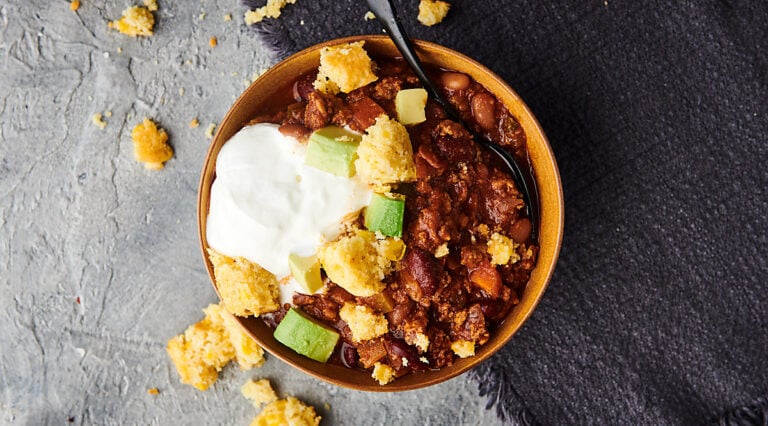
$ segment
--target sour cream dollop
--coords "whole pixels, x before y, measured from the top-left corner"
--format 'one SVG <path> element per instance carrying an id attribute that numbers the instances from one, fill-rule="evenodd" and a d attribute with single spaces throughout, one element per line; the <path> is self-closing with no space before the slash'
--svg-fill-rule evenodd
<path id="1" fill-rule="evenodd" d="M 306 145 L 291 137 L 283 135 L 274 124 L 262 123 L 243 128 L 222 146 L 216 161 L 216 177 L 212 185 L 206 235 L 209 246 L 221 253 L 231 257 L 243 257 L 260 265 L 281 280 L 290 274 L 288 259 L 290 253 L 305 255 L 315 254 L 320 245 L 339 236 L 343 219 L 368 204 L 372 193 L 366 184 L 356 177 L 344 178 L 305 165 Z M 281 286 L 281 303 L 285 303 L 288 290 Z M 291 285 L 291 291 L 299 286 Z"/>

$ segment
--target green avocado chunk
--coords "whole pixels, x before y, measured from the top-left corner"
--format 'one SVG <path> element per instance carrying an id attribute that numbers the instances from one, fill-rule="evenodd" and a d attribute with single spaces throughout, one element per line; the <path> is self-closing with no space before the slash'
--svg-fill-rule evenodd
<path id="1" fill-rule="evenodd" d="M 316 255 L 305 257 L 291 253 L 288 260 L 290 269 L 293 277 L 301 286 L 302 288 L 310 294 L 313 294 L 323 286 L 320 271 L 320 263 Z"/>
<path id="2" fill-rule="evenodd" d="M 310 317 L 296 308 L 291 308 L 283 319 L 276 328 L 274 332 L 275 339 L 300 354 L 317 361 L 325 363 L 331 355 L 340 337 L 338 332 Z"/>
<path id="3" fill-rule="evenodd" d="M 309 139 L 305 161 L 306 164 L 315 168 L 343 177 L 352 177 L 355 173 L 354 161 L 357 157 L 356 151 L 361 140 L 361 136 L 336 126 L 328 126 L 317 130 L 311 134 Z"/>
<path id="4" fill-rule="evenodd" d="M 366 228 L 374 232 L 378 232 L 387 236 L 398 237 L 402 236 L 405 200 L 401 198 L 392 198 L 379 194 L 373 194 L 370 204 L 366 207 L 364 215 L 364 224 Z"/>

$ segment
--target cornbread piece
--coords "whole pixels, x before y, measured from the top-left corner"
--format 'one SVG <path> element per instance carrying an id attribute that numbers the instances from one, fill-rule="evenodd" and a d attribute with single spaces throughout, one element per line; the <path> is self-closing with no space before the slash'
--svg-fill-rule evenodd
<path id="1" fill-rule="evenodd" d="M 212 123 L 210 123 L 207 128 L 206 127 L 205 134 L 206 138 L 210 139 L 213 138 L 214 133 L 216 126 L 216 124 Z"/>
<path id="2" fill-rule="evenodd" d="M 92 116 L 92 120 L 93 124 L 100 128 L 102 130 L 106 128 L 107 124 L 108 123 L 103 120 L 103 117 L 101 113 L 97 113 Z"/>
<path id="3" fill-rule="evenodd" d="M 487 244 L 487 253 L 492 256 L 491 263 L 493 265 L 504 265 L 510 263 L 514 263 L 520 260 L 520 257 L 516 250 L 519 244 L 516 243 L 511 239 L 499 233 L 493 233 Z"/>
<path id="4" fill-rule="evenodd" d="M 225 309 L 232 314 L 240 316 L 257 316 L 263 313 L 273 312 L 279 309 L 279 291 L 278 282 L 275 276 L 258 265 L 242 257 L 230 258 L 209 248 L 208 252 L 210 260 L 213 265 L 216 284 Z"/>
<path id="5" fill-rule="evenodd" d="M 160 393 L 158 389 L 156 388 L 151 388 L 147 390 L 147 393 L 151 395 L 158 395 Z"/>
<path id="6" fill-rule="evenodd" d="M 462 340 L 458 340 L 451 344 L 451 348 L 455 354 L 461 358 L 466 358 L 475 355 L 475 343 L 471 341 Z"/>
<path id="7" fill-rule="evenodd" d="M 368 297 L 380 292 L 384 289 L 385 285 L 382 281 L 386 274 L 392 270 L 392 262 L 401 259 L 406 248 L 400 239 L 390 239 L 378 240 L 373 232 L 357 229 L 353 234 L 342 237 L 335 242 L 327 243 L 318 250 L 318 257 L 328 277 L 334 282 L 355 296 Z"/>
<path id="8" fill-rule="evenodd" d="M 317 415 L 314 408 L 303 403 L 297 399 L 292 397 L 287 398 L 275 401 L 266 406 L 258 416 L 252 421 L 251 426 L 279 426 L 283 425 L 298 426 L 319 426 L 321 417 Z"/>
<path id="9" fill-rule="evenodd" d="M 427 352 L 430 342 L 429 338 L 424 334 L 419 332 L 417 333 L 407 333 L 404 337 L 406 342 L 419 348 L 421 352 Z"/>
<path id="10" fill-rule="evenodd" d="M 447 243 L 444 243 L 437 247 L 437 248 L 434 253 L 435 258 L 441 258 L 449 254 L 450 251 Z"/>
<path id="11" fill-rule="evenodd" d="M 339 311 L 340 318 L 346 322 L 352 333 L 352 339 L 356 342 L 362 342 L 382 335 L 388 332 L 388 322 L 384 315 L 375 313 L 370 307 L 347 302 Z"/>
<path id="12" fill-rule="evenodd" d="M 107 24 L 109 28 L 115 29 L 124 34 L 132 36 L 151 36 L 153 33 L 153 28 L 155 23 L 155 19 L 152 13 L 147 7 L 139 6 L 133 6 L 123 10 L 121 19 L 115 21 L 111 21 Z"/>
<path id="13" fill-rule="evenodd" d="M 447 14 L 451 6 L 450 3 L 438 0 L 421 0 L 419 6 L 418 21 L 426 26 L 432 26 L 441 22 Z"/>
<path id="14" fill-rule="evenodd" d="M 189 126 L 191 128 L 197 128 L 199 125 L 199 120 L 196 118 L 195 118 L 190 121 Z"/>
<path id="15" fill-rule="evenodd" d="M 70 8 L 72 11 L 76 11 L 79 9 L 80 5 L 80 0 L 72 0 L 70 3 Z"/>
<path id="16" fill-rule="evenodd" d="M 155 0 L 144 0 L 143 3 L 149 11 L 157 11 L 158 9 L 157 1 Z"/>
<path id="17" fill-rule="evenodd" d="M 241 370 L 246 370 L 263 365 L 265 361 L 264 356 L 264 351 L 243 329 L 233 316 L 227 312 L 221 305 L 210 305 L 204 312 L 215 321 L 220 321 L 224 328 L 227 336 L 235 352 L 235 358 Z"/>
<path id="18" fill-rule="evenodd" d="M 363 48 L 364 41 L 333 46 L 325 47 L 320 51 L 320 65 L 314 87 L 318 90 L 327 93 L 350 92 L 379 79 L 372 70 L 373 63 L 367 53 Z"/>
<path id="19" fill-rule="evenodd" d="M 267 0 L 267 5 L 245 13 L 245 24 L 250 25 L 260 22 L 266 18 L 278 18 L 281 14 L 282 9 L 288 4 L 294 4 L 297 0 Z"/>
<path id="20" fill-rule="evenodd" d="M 144 163 L 145 168 L 153 170 L 158 170 L 164 167 L 163 163 L 167 161 L 173 156 L 173 152 L 171 148 L 167 143 L 168 137 L 167 133 L 156 125 L 152 120 L 145 118 L 142 123 L 136 125 L 132 131 L 132 136 L 134 151 L 134 158 L 138 161 Z"/>
<path id="21" fill-rule="evenodd" d="M 372 20 L 376 19 L 376 18 L 375 14 L 371 11 L 367 11 L 365 15 L 364 14 L 364 19 L 367 20 Z"/>
<path id="22" fill-rule="evenodd" d="M 211 48 L 215 48 L 217 46 L 218 42 L 216 37 L 211 37 L 209 40 L 209 44 Z"/>
<path id="23" fill-rule="evenodd" d="M 355 164 L 358 175 L 365 181 L 370 184 L 381 187 L 388 184 L 414 181 L 416 177 L 416 171 L 413 156 L 413 151 L 408 132 L 403 125 L 385 115 L 381 115 L 376 120 L 375 124 L 366 129 L 366 133 L 363 137 L 357 151 L 358 157 Z"/>
<path id="24" fill-rule="evenodd" d="M 394 380 L 394 370 L 388 365 L 376 362 L 373 369 L 372 376 L 381 385 L 386 385 Z"/>
<path id="25" fill-rule="evenodd" d="M 268 379 L 263 379 L 256 381 L 250 380 L 241 387 L 241 394 L 252 402 L 255 408 L 259 408 L 264 404 L 268 404 L 278 400 L 277 396 Z"/>
<path id="26" fill-rule="evenodd" d="M 246 335 L 233 318 L 220 305 L 212 304 L 203 310 L 206 315 L 204 319 L 188 328 L 183 334 L 171 338 L 167 345 L 167 351 L 181 377 L 182 383 L 191 385 L 200 390 L 205 390 L 217 380 L 218 372 L 233 359 L 237 360 L 241 369 L 248 369 L 262 365 L 264 361 L 263 356 L 264 352 L 250 337 Z"/>

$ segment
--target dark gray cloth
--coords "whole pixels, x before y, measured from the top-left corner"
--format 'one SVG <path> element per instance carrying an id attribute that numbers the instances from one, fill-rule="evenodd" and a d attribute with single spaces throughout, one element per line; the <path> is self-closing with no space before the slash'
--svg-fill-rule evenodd
<path id="1" fill-rule="evenodd" d="M 455 1 L 447 21 L 427 29 L 416 22 L 418 0 L 396 1 L 411 36 L 439 43 L 464 53 L 487 65 L 516 89 L 538 117 L 556 154 L 563 180 L 566 203 L 566 231 L 560 259 L 554 278 L 535 314 L 503 350 L 470 374 L 502 416 L 512 423 L 573 424 L 698 424 L 714 421 L 736 424 L 765 424 L 768 420 L 768 221 L 768 1 L 639 2 L 635 1 Z M 365 3 L 300 0 L 285 9 L 281 18 L 254 27 L 283 56 L 332 37 L 381 32 L 376 21 L 364 21 Z"/>

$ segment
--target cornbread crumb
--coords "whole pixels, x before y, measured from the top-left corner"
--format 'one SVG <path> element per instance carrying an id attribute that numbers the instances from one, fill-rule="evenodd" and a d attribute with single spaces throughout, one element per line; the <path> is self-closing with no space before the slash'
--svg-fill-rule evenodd
<path id="1" fill-rule="evenodd" d="M 213 48 L 217 46 L 218 42 L 216 37 L 211 37 L 209 40 L 209 44 L 211 48 Z"/>
<path id="2" fill-rule="evenodd" d="M 363 49 L 364 41 L 325 47 L 320 51 L 320 63 L 317 78 L 314 84 L 315 89 L 328 93 L 336 93 L 340 91 L 346 93 L 366 85 L 378 79 L 372 69 L 372 62 L 366 51 Z"/>
<path id="3" fill-rule="evenodd" d="M 252 402 L 255 408 L 259 408 L 264 404 L 268 404 L 278 400 L 277 396 L 268 379 L 262 379 L 258 381 L 250 380 L 241 387 L 241 394 Z"/>
<path id="4" fill-rule="evenodd" d="M 158 170 L 164 167 L 163 163 L 169 160 L 173 154 L 171 147 L 167 144 L 168 136 L 164 130 L 158 127 L 152 120 L 145 118 L 142 123 L 135 126 L 132 131 L 132 136 L 134 151 L 134 158 L 138 161 L 144 163 L 145 168 L 152 170 Z"/>
<path id="5" fill-rule="evenodd" d="M 157 0 L 144 0 L 143 3 L 147 8 L 150 11 L 157 11 L 158 9 L 158 7 Z"/>
<path id="6" fill-rule="evenodd" d="M 399 260 L 404 252 L 405 246 L 402 240 L 390 238 L 382 240 L 377 240 L 375 234 L 369 231 L 356 229 L 353 234 L 344 236 L 333 242 L 324 244 L 318 251 L 318 257 L 327 275 L 332 281 L 345 289 L 353 295 L 363 297 L 371 296 L 382 291 L 386 285 L 382 281 L 385 276 L 392 269 L 392 261 Z"/>
<path id="7" fill-rule="evenodd" d="M 118 54 L 121 54 L 123 51 L 122 47 L 119 47 L 116 49 Z"/>
<path id="8" fill-rule="evenodd" d="M 302 426 L 318 426 L 322 418 L 317 415 L 315 409 L 292 397 L 287 398 L 275 401 L 267 405 L 257 417 L 256 415 L 250 426 L 275 426 L 279 425 Z"/>
<path id="9" fill-rule="evenodd" d="M 210 123 L 207 128 L 206 127 L 205 134 L 206 138 L 210 139 L 213 138 L 215 129 L 216 129 L 216 124 L 214 123 Z"/>
<path id="10" fill-rule="evenodd" d="M 426 26 L 432 26 L 441 22 L 447 14 L 451 6 L 451 4 L 444 1 L 436 0 L 421 0 L 419 6 L 418 21 Z"/>
<path id="11" fill-rule="evenodd" d="M 367 20 L 375 20 L 376 18 L 375 14 L 371 11 L 366 11 L 368 12 L 364 15 L 364 19 Z"/>
<path id="12" fill-rule="evenodd" d="M 199 120 L 196 118 L 195 118 L 190 121 L 189 126 L 191 128 L 197 128 L 199 125 Z"/>
<path id="13" fill-rule="evenodd" d="M 156 388 L 151 388 L 147 390 L 147 393 L 151 395 L 158 395 L 160 393 L 158 389 Z"/>
<path id="14" fill-rule="evenodd" d="M 352 334 L 352 339 L 356 342 L 361 342 L 375 338 L 388 332 L 388 322 L 384 315 L 375 313 L 370 307 L 362 305 L 355 305 L 354 303 L 346 302 L 339 312 L 340 318 L 348 324 Z"/>
<path id="15" fill-rule="evenodd" d="M 358 158 L 355 162 L 356 171 L 365 182 L 378 186 L 382 186 L 392 183 L 415 181 L 416 173 L 411 142 L 407 131 L 402 124 L 383 114 L 376 119 L 375 124 L 366 129 L 366 134 L 363 135 L 357 151 Z"/>
<path id="16" fill-rule="evenodd" d="M 79 9 L 80 5 L 80 0 L 72 0 L 70 3 L 70 8 L 72 11 L 76 11 Z"/>
<path id="17" fill-rule="evenodd" d="M 245 13 L 245 24 L 250 25 L 260 22 L 266 18 L 278 18 L 281 14 L 282 9 L 288 4 L 294 4 L 297 0 L 267 0 L 266 5 L 262 7 Z"/>
<path id="18" fill-rule="evenodd" d="M 240 316 L 257 316 L 263 313 L 273 312 L 279 309 L 279 289 L 276 277 L 266 270 L 242 257 L 231 258 L 221 254 L 212 249 L 208 249 L 209 258 L 213 265 L 215 281 L 225 309 L 232 314 Z"/>
<path id="19" fill-rule="evenodd" d="M 451 348 L 455 354 L 461 358 L 466 358 L 475 355 L 475 343 L 471 341 L 462 340 L 458 340 L 451 344 Z"/>
<path id="20" fill-rule="evenodd" d="M 104 115 L 108 118 L 112 117 L 112 112 L 109 110 L 105 112 Z"/>
<path id="21" fill-rule="evenodd" d="M 510 263 L 514 263 L 520 260 L 520 256 L 516 251 L 518 244 L 511 239 L 495 231 L 491 236 L 487 244 L 487 253 L 492 256 L 491 263 L 493 265 L 504 265 Z"/>
<path id="22" fill-rule="evenodd" d="M 444 243 L 437 247 L 435 251 L 434 256 L 437 258 L 441 258 L 449 254 L 449 248 L 447 243 Z"/>
<path id="23" fill-rule="evenodd" d="M 103 119 L 103 117 L 101 113 L 96 113 L 92 116 L 92 120 L 93 124 L 102 129 L 102 130 L 106 128 L 107 124 Z"/>
<path id="24" fill-rule="evenodd" d="M 224 15 L 223 20 L 226 22 L 230 22 L 232 19 L 232 14 L 230 13 L 228 13 Z"/>
<path id="25" fill-rule="evenodd" d="M 108 28 L 115 29 L 124 34 L 132 36 L 152 36 L 155 19 L 153 15 L 147 7 L 139 6 L 133 6 L 123 10 L 121 19 L 114 21 L 109 21 Z"/>
<path id="26" fill-rule="evenodd" d="M 207 16 L 205 12 L 201 12 L 198 17 L 199 20 L 204 20 L 206 16 Z"/>
<path id="27" fill-rule="evenodd" d="M 206 310 L 206 314 L 216 321 L 222 324 L 235 353 L 235 358 L 241 370 L 248 370 L 252 368 L 262 366 L 265 362 L 263 349 L 249 336 L 245 332 L 237 320 L 220 305 L 211 305 Z"/>
<path id="28" fill-rule="evenodd" d="M 376 362 L 373 369 L 372 376 L 381 385 L 386 385 L 394 380 L 394 370 L 388 365 Z"/>
<path id="29" fill-rule="evenodd" d="M 406 334 L 405 338 L 406 342 L 419 348 L 421 352 L 426 352 L 429 346 L 430 342 L 429 338 L 425 334 L 421 333 L 417 333 L 410 335 Z"/>

